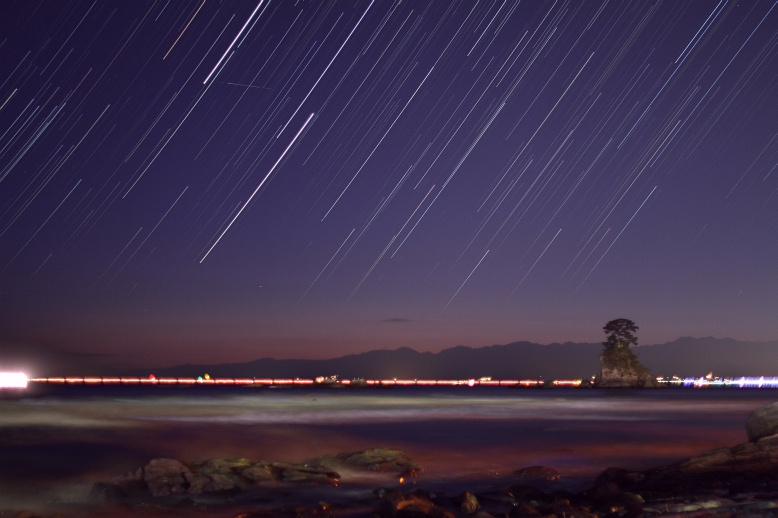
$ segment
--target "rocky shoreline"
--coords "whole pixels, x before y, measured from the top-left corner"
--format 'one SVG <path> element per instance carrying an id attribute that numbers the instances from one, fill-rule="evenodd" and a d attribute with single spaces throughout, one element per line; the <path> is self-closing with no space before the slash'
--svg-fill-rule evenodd
<path id="1" fill-rule="evenodd" d="M 532 466 L 516 470 L 511 476 L 493 479 L 489 485 L 450 484 L 423 478 L 423 469 L 399 450 L 384 448 L 321 456 L 298 464 L 231 457 L 219 458 L 191 464 L 174 459 L 153 459 L 141 468 L 93 485 L 89 504 L 59 510 L 53 515 L 39 515 L 25 511 L 12 513 L 0 511 L 0 516 L 32 517 L 109 516 L 185 516 L 246 518 L 277 517 L 484 518 L 637 518 L 653 516 L 672 518 L 778 516 L 778 402 L 752 412 L 746 423 L 749 442 L 729 448 L 714 449 L 680 463 L 642 471 L 608 468 L 592 481 L 575 480 L 548 467 Z"/>
<path id="2" fill-rule="evenodd" d="M 126 511 L 134 510 L 141 515 L 152 506 L 187 515 L 195 511 L 201 514 L 209 510 L 237 518 L 276 516 L 300 517 L 377 516 L 383 518 L 454 517 L 495 518 L 636 518 L 653 515 L 669 518 L 709 516 L 713 517 L 778 516 L 778 436 L 770 436 L 753 443 L 709 452 L 676 465 L 644 471 L 609 468 L 597 477 L 592 486 L 584 491 L 548 490 L 551 482 L 562 481 L 563 475 L 551 469 L 537 466 L 520 469 L 513 473 L 517 483 L 501 489 L 479 492 L 465 492 L 455 495 L 431 492 L 422 488 L 399 485 L 376 488 L 369 497 L 343 502 L 301 505 L 299 489 L 303 486 L 336 486 L 340 477 L 335 471 L 320 465 L 294 465 L 283 463 L 253 464 L 244 468 L 244 459 L 213 459 L 201 465 L 198 472 L 173 459 L 156 459 L 142 469 L 143 479 L 134 474 L 117 477 L 108 483 L 95 484 L 91 497 L 102 506 L 120 506 Z M 236 476 L 241 467 L 244 479 L 258 470 L 262 471 L 261 483 L 271 483 L 263 487 L 249 487 Z M 288 504 L 266 506 L 267 490 L 287 495 Z M 395 450 L 374 449 L 378 452 L 400 453 Z M 396 473 L 403 466 L 389 468 Z M 363 451 L 355 456 L 364 458 Z"/>

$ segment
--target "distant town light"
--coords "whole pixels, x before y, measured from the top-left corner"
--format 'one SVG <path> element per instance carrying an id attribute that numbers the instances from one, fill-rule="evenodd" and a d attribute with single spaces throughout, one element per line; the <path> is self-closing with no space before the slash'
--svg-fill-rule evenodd
<path id="1" fill-rule="evenodd" d="M 20 389 L 27 388 L 28 380 L 27 376 L 21 372 L 0 372 L 0 389 Z"/>
<path id="2" fill-rule="evenodd" d="M 551 380 L 545 382 L 541 379 L 505 379 L 499 380 L 486 377 L 477 379 L 473 378 L 461 380 L 409 379 L 387 379 L 367 380 L 360 378 L 339 380 L 337 376 L 319 376 L 314 379 L 288 378 L 277 379 L 271 378 L 213 378 L 207 374 L 202 376 L 181 378 L 167 377 L 158 378 L 152 374 L 148 378 L 128 377 L 61 377 L 29 378 L 22 372 L 0 372 L 0 389 L 10 389 L 27 388 L 29 383 L 43 383 L 63 385 L 162 385 L 248 385 L 270 386 L 275 385 L 310 386 L 317 384 L 327 386 L 348 386 L 352 384 L 356 386 L 453 386 L 545 387 L 574 387 L 595 385 L 595 379 Z M 682 378 L 676 375 L 669 377 L 660 376 L 656 377 L 658 384 L 698 388 L 713 387 L 748 388 L 778 388 L 778 377 L 718 377 L 709 372 L 706 376 Z"/>

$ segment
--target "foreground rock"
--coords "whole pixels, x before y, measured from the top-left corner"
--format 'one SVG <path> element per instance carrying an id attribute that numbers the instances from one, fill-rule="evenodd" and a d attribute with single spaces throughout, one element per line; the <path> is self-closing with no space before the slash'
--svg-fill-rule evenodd
<path id="1" fill-rule="evenodd" d="M 340 478 L 338 473 L 326 467 L 292 463 L 259 461 L 255 463 L 245 458 L 226 457 L 209 460 L 203 463 L 188 465 L 178 460 L 161 458 L 151 460 L 147 465 L 129 473 L 112 478 L 108 483 L 96 483 L 92 489 L 91 496 L 96 502 L 119 502 L 144 499 L 148 497 L 168 497 L 180 495 L 196 495 L 207 494 L 229 496 L 264 483 L 280 483 L 337 485 Z"/>
<path id="2" fill-rule="evenodd" d="M 678 484 L 688 481 L 742 479 L 765 478 L 778 480 L 778 434 L 764 435 L 778 423 L 778 404 L 774 403 L 754 411 L 745 422 L 750 441 L 730 448 L 722 448 L 711 450 L 680 463 L 650 470 L 632 472 L 611 467 L 599 476 L 598 481 L 612 482 L 622 487 L 665 483 L 669 481 Z"/>
<path id="3" fill-rule="evenodd" d="M 764 437 L 770 436 L 778 433 L 778 402 L 776 402 L 758 409 L 750 414 L 746 421 L 746 429 L 749 441 L 753 442 Z"/>
<path id="4" fill-rule="evenodd" d="M 207 494 L 228 497 L 257 486 L 285 484 L 298 485 L 320 485 L 337 486 L 341 477 L 336 469 L 346 469 L 358 471 L 399 472 L 400 478 L 414 476 L 422 469 L 401 451 L 395 449 L 376 448 L 363 451 L 327 455 L 298 464 L 283 462 L 252 461 L 246 458 L 232 457 L 214 458 L 201 463 L 188 464 L 176 459 L 159 458 L 151 460 L 148 464 L 126 474 L 115 477 L 106 483 L 95 483 L 91 493 L 93 500 L 100 502 L 114 502 L 141 501 L 149 497 L 170 497 Z"/>
<path id="5" fill-rule="evenodd" d="M 467 514 L 473 514 L 478 511 L 481 507 L 480 503 L 475 495 L 469 492 L 465 492 L 458 499 L 459 503 L 459 507 L 462 513 Z"/>
<path id="6" fill-rule="evenodd" d="M 433 501 L 434 496 L 423 490 L 418 490 L 411 493 L 404 494 L 399 491 L 388 489 L 380 488 L 375 492 L 380 499 L 379 511 L 380 518 L 397 518 L 427 516 L 437 518 L 455 518 L 454 514 Z"/>
<path id="7" fill-rule="evenodd" d="M 750 442 L 727 448 L 721 448 L 705 452 L 682 463 L 631 475 L 633 482 L 642 482 L 646 480 L 661 480 L 699 476 L 735 475 L 739 476 L 746 475 L 753 477 L 764 476 L 778 476 L 778 433 L 778 403 L 773 403 L 753 411 L 746 421 L 746 429 Z"/>
<path id="8" fill-rule="evenodd" d="M 636 518 L 649 514 L 682 516 L 778 516 L 778 434 L 767 435 L 778 423 L 778 405 L 774 403 L 752 413 L 746 424 L 750 442 L 731 447 L 712 450 L 677 464 L 644 471 L 632 471 L 615 468 L 606 469 L 596 480 L 594 487 L 577 497 L 580 502 L 585 502 L 595 508 L 605 506 L 624 511 L 623 518 Z"/>
<path id="9" fill-rule="evenodd" d="M 344 453 L 336 455 L 325 455 L 306 462 L 306 464 L 322 466 L 335 470 L 345 468 L 359 470 L 383 472 L 403 472 L 407 470 L 420 470 L 419 466 L 409 458 L 401 450 L 381 448 L 374 448 L 358 452 Z"/>

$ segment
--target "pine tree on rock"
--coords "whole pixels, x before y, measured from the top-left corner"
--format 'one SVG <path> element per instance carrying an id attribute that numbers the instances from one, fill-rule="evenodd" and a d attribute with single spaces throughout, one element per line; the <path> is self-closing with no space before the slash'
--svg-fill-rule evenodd
<path id="1" fill-rule="evenodd" d="M 629 347 L 633 345 L 637 345 L 638 340 L 634 334 L 639 328 L 632 320 L 622 318 L 614 320 L 608 322 L 603 328 L 607 336 L 607 340 L 603 343 L 605 350 L 618 349 L 624 347 Z"/>

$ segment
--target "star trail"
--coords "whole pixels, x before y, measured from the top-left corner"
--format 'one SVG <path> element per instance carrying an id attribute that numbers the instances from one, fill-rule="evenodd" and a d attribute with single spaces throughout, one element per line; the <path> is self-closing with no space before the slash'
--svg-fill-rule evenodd
<path id="1" fill-rule="evenodd" d="M 16 1 L 3 2 L 0 35 L 0 340 L 124 358 L 131 362 L 234 361 L 264 357 L 327 357 L 382 347 L 434 350 L 459 344 L 478 346 L 524 339 L 542 342 L 599 340 L 601 323 L 624 315 L 640 323 L 643 344 L 689 335 L 761 340 L 778 338 L 778 72 L 778 2 L 724 0 L 705 2 L 329 0 L 193 1 Z"/>

